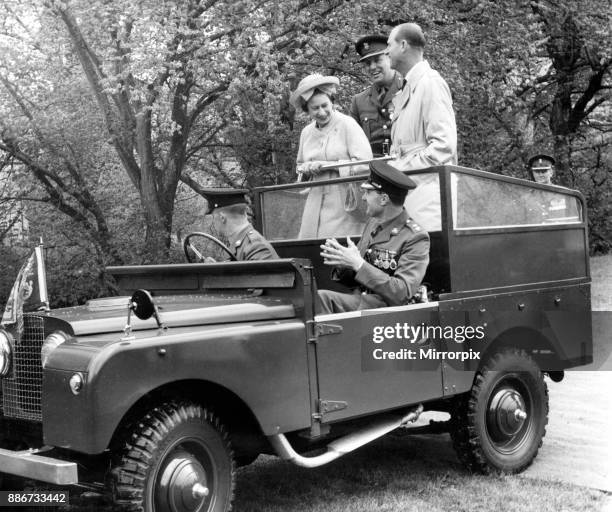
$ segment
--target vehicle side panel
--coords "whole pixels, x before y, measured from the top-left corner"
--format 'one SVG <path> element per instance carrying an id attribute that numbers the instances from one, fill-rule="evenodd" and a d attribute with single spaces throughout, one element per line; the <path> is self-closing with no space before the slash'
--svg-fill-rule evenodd
<path id="1" fill-rule="evenodd" d="M 588 263 L 585 257 L 585 236 L 583 227 L 579 225 L 574 228 L 565 226 L 561 228 L 510 232 L 498 230 L 483 233 L 463 232 L 454 232 L 450 243 L 451 279 L 451 288 L 453 292 L 484 289 L 529 283 L 544 282 L 588 276 Z"/>
<path id="2" fill-rule="evenodd" d="M 471 350 L 481 353 L 481 360 L 464 363 L 449 362 L 444 365 L 444 382 L 445 394 L 461 393 L 469 390 L 473 382 L 474 371 L 489 354 L 493 354 L 502 346 L 512 346 L 528 351 L 543 371 L 559 371 L 567 368 L 592 362 L 593 347 L 592 342 L 590 300 L 590 283 L 584 283 L 570 286 L 543 288 L 503 293 L 497 293 L 440 302 L 440 321 L 444 325 L 484 326 L 485 339 L 462 342 L 461 346 L 465 352 Z M 446 343 L 447 350 L 457 349 L 457 342 L 449 339 Z"/>
<path id="3" fill-rule="evenodd" d="M 289 320 L 263 324 L 243 324 L 200 331 L 189 329 L 150 333 L 137 333 L 137 339 L 110 344 L 103 348 L 90 362 L 83 391 L 75 397 L 67 385 L 72 372 L 59 370 L 46 370 L 43 385 L 44 444 L 68 448 L 87 453 L 98 453 L 106 449 L 113 433 L 128 410 L 142 397 L 160 387 L 173 382 L 193 379 L 213 382 L 229 390 L 243 400 L 253 413 L 265 434 L 290 431 L 310 426 L 310 399 L 304 323 L 300 321 Z M 55 360 L 60 360 L 62 355 L 57 353 Z"/>

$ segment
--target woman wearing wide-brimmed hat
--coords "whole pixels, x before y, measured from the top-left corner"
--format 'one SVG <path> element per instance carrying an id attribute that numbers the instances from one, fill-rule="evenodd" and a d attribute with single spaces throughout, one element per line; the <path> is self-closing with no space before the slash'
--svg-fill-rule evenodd
<path id="1" fill-rule="evenodd" d="M 312 74 L 302 79 L 291 96 L 290 101 L 294 107 L 307 113 L 313 121 L 302 130 L 297 159 L 297 171 L 314 181 L 346 176 L 367 172 L 367 166 L 341 167 L 329 170 L 320 170 L 325 165 L 355 160 L 372 159 L 372 154 L 369 142 L 363 130 L 353 118 L 334 110 L 334 97 L 339 81 L 337 77 Z M 312 188 L 307 199 L 298 238 L 319 238 L 352 234 L 359 235 L 362 231 L 364 219 L 359 209 L 356 208 L 359 197 L 354 185 L 342 184 Z"/>

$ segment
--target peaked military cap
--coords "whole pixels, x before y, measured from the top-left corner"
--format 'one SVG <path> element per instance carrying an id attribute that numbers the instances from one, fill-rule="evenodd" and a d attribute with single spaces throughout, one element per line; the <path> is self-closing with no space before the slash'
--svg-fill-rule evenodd
<path id="1" fill-rule="evenodd" d="M 412 179 L 384 161 L 372 161 L 369 166 L 370 170 L 370 175 L 367 181 L 362 184 L 361 188 L 369 190 L 375 190 L 384 192 L 390 195 L 404 195 L 408 190 L 416 188 L 416 184 Z"/>
<path id="2" fill-rule="evenodd" d="M 213 209 L 240 204 L 247 204 L 247 196 L 248 190 L 244 189 L 216 188 L 203 189 L 203 194 L 208 202 L 208 209 L 207 213 L 212 213 Z"/>
<path id="3" fill-rule="evenodd" d="M 528 166 L 533 170 L 547 170 L 553 166 L 556 160 L 551 156 L 546 154 L 539 154 L 531 157 L 528 161 Z"/>
<path id="4" fill-rule="evenodd" d="M 387 46 L 387 38 L 382 35 L 369 35 L 359 39 L 355 44 L 356 51 L 360 56 L 359 63 L 371 57 L 385 53 Z"/>

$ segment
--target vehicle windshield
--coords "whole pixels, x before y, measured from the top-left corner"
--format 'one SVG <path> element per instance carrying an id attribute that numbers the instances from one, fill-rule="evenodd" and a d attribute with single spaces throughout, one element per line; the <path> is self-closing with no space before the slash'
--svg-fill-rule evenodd
<path id="1" fill-rule="evenodd" d="M 351 180 L 330 180 L 318 182 L 302 183 L 266 190 L 261 194 L 262 232 L 267 239 L 272 241 L 318 239 L 332 237 L 360 236 L 366 221 L 365 207 L 360 186 L 364 178 Z M 417 188 L 409 192 L 404 205 L 409 215 L 427 231 L 439 231 L 441 226 L 440 185 L 438 171 L 431 171 L 409 175 L 417 184 Z"/>

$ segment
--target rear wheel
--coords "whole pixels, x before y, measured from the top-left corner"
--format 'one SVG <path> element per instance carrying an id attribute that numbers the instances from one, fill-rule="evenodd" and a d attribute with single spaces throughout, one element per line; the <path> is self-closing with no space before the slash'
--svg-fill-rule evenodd
<path id="1" fill-rule="evenodd" d="M 232 450 L 226 430 L 215 415 L 197 404 L 169 402 L 154 409 L 125 433 L 123 446 L 111 472 L 112 490 L 115 504 L 124 510 L 141 510 L 147 512 L 224 512 L 231 509 L 234 487 L 234 466 Z"/>
<path id="2" fill-rule="evenodd" d="M 452 435 L 454 447 L 461 461 L 471 470 L 486 473 L 496 472 L 519 473 L 532 463 L 542 443 L 548 418 L 548 392 L 541 372 L 535 361 L 523 350 L 509 349 L 492 356 L 477 373 L 471 391 L 459 400 L 453 419 Z"/>

